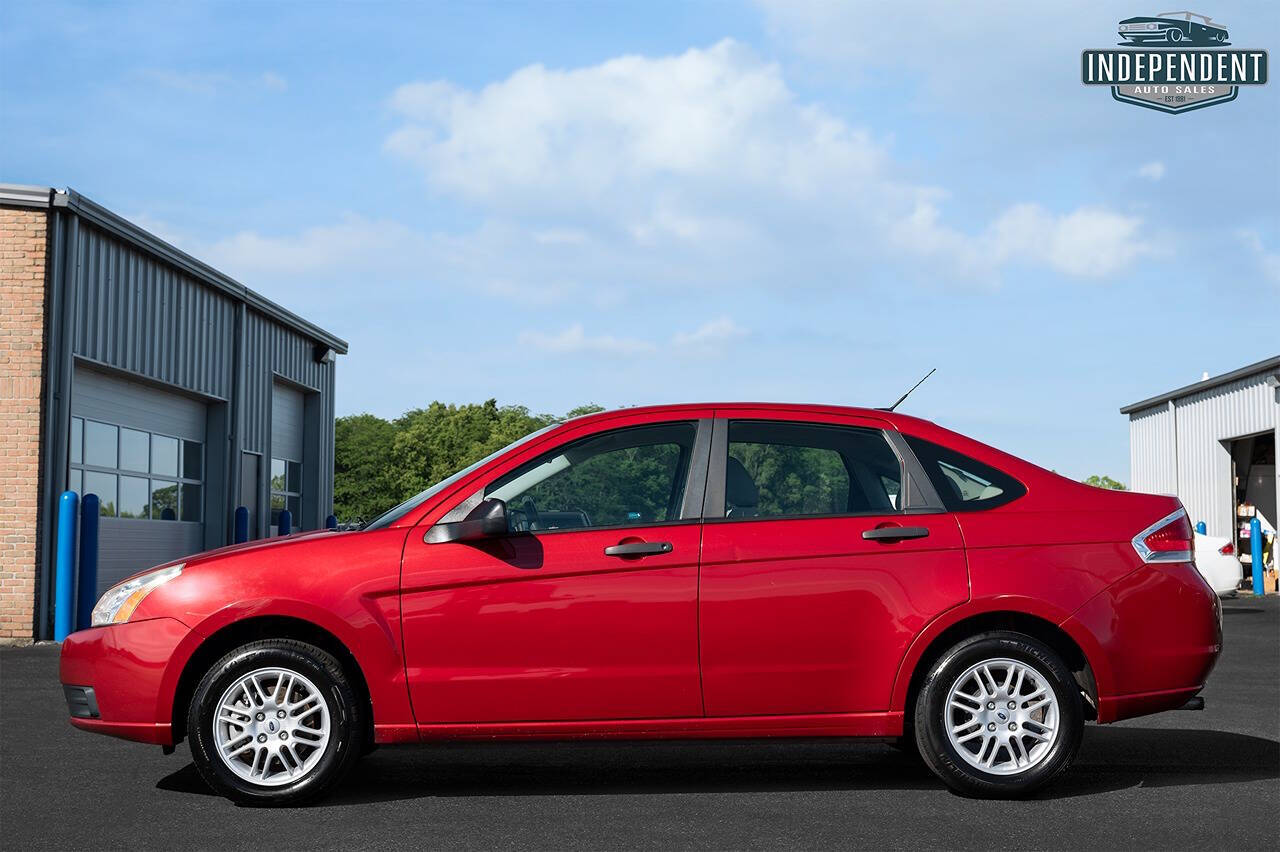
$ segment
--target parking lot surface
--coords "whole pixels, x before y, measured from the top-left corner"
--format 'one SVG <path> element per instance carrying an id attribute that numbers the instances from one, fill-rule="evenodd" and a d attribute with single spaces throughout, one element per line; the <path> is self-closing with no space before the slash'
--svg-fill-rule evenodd
<path id="1" fill-rule="evenodd" d="M 884 745 L 832 741 L 480 744 L 384 748 L 367 757 L 334 797 L 295 811 L 243 809 L 210 794 L 194 770 L 185 744 L 167 758 L 159 749 L 82 733 L 70 728 L 57 678 L 57 646 L 0 650 L 0 834 L 4 849 L 504 848 L 951 848 L 1228 849 L 1273 848 L 1280 798 L 1280 600 L 1243 597 L 1224 604 L 1225 651 L 1205 691 L 1205 711 L 1168 713 L 1104 727 L 1089 726 L 1076 764 L 1058 783 L 1032 800 L 1015 802 L 972 801 L 951 794 L 921 766 Z"/>

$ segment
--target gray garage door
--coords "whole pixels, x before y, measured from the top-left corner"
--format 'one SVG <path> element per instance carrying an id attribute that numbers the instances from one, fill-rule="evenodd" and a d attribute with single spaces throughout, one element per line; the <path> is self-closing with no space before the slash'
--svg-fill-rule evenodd
<path id="1" fill-rule="evenodd" d="M 96 493 L 101 501 L 98 593 L 132 573 L 204 549 L 206 404 L 188 397 L 77 365 L 73 378 L 69 487 L 81 494 Z"/>
<path id="2" fill-rule="evenodd" d="M 270 475 L 270 526 L 272 535 L 277 535 L 279 514 L 284 509 L 289 509 L 292 517 L 292 529 L 296 531 L 302 527 L 301 505 L 304 434 L 304 394 L 293 387 L 277 382 L 272 390 Z"/>

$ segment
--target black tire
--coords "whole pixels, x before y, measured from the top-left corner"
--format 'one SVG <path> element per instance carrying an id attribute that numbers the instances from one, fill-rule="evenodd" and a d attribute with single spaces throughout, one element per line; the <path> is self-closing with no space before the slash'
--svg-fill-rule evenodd
<path id="1" fill-rule="evenodd" d="M 962 641 L 943 654 L 932 666 L 918 692 L 914 713 L 914 733 L 922 759 L 947 786 L 962 795 L 979 798 L 1018 798 L 1028 795 L 1050 783 L 1069 767 L 1077 752 L 1082 738 L 1084 718 L 1082 698 L 1076 681 L 1059 655 L 1043 643 L 1027 635 L 1009 631 L 992 631 Z M 965 760 L 946 732 L 954 717 L 948 705 L 952 685 L 972 667 L 984 660 L 1013 660 L 1031 668 L 1052 691 L 1058 706 L 1058 732 L 1055 740 L 1029 768 L 1009 774 L 986 772 Z M 991 752 L 993 759 L 999 752 L 1006 762 L 1012 762 L 1011 752 L 996 745 Z"/>
<path id="2" fill-rule="evenodd" d="M 247 644 L 228 653 L 207 671 L 196 688 L 189 708 L 187 727 L 193 761 L 200 774 L 214 791 L 240 804 L 263 806 L 297 805 L 318 798 L 331 790 L 348 773 L 364 752 L 365 721 L 362 717 L 362 708 L 339 662 L 323 649 L 303 642 L 287 639 L 269 639 Z M 330 727 L 329 739 L 317 761 L 296 780 L 279 786 L 255 784 L 236 775 L 218 753 L 214 730 L 218 702 L 228 688 L 243 676 L 260 668 L 277 668 L 302 675 L 315 685 L 327 708 Z"/>

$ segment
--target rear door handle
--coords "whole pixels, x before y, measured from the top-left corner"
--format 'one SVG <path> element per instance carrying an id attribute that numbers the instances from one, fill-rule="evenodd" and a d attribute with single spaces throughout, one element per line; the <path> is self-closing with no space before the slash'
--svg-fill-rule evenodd
<path id="1" fill-rule="evenodd" d="M 929 529 L 925 527 L 910 527 L 888 526 L 867 530 L 862 533 L 862 538 L 866 540 L 889 541 L 894 541 L 927 537 L 929 533 Z"/>
<path id="2" fill-rule="evenodd" d="M 674 546 L 669 542 L 629 542 L 606 547 L 604 551 L 605 556 L 624 557 L 633 557 L 671 553 Z"/>

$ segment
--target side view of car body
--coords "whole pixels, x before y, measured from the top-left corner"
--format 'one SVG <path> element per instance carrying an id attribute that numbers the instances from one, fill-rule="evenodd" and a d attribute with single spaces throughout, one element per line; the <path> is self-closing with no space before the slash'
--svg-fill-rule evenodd
<path id="1" fill-rule="evenodd" d="M 1184 11 L 1160 13 L 1156 16 L 1142 16 L 1125 19 L 1118 23 L 1118 34 L 1128 42 L 1136 44 L 1155 43 L 1195 45 L 1227 44 L 1229 33 L 1225 26 L 1211 20 L 1209 16 Z"/>
<path id="2" fill-rule="evenodd" d="M 1203 535 L 1196 531 L 1194 538 L 1195 563 L 1197 568 L 1214 591 L 1222 597 L 1238 591 L 1243 575 L 1241 562 L 1235 554 L 1233 542 L 1228 538 Z"/>
<path id="3" fill-rule="evenodd" d="M 636 408 L 581 417 L 528 436 L 421 493 L 358 531 L 304 533 L 205 553 L 137 576 L 104 594 L 91 628 L 71 635 L 62 646 L 61 677 L 75 727 L 169 747 L 187 738 L 198 770 L 217 791 L 243 802 L 274 804 L 298 802 L 329 790 L 372 744 L 471 739 L 814 737 L 892 738 L 914 748 L 946 784 L 970 796 L 1022 796 L 1049 782 L 1071 763 L 1086 719 L 1103 723 L 1182 706 L 1201 690 L 1222 646 L 1218 601 L 1193 564 L 1191 527 L 1177 498 L 1092 489 L 921 419 L 878 410 L 806 405 L 708 404 Z"/>

